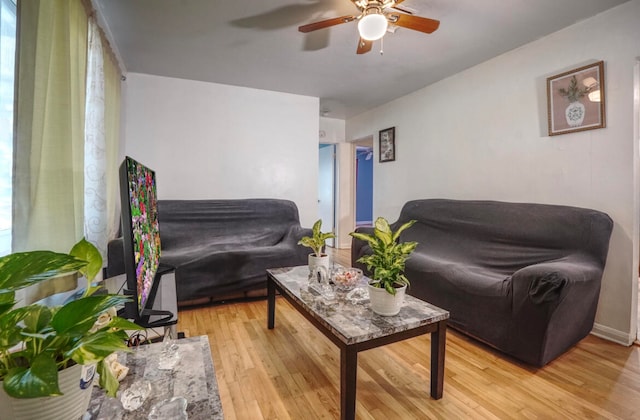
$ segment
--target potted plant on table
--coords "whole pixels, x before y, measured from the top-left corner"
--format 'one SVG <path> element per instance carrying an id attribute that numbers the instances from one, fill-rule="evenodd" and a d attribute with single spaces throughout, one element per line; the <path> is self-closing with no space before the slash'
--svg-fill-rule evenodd
<path id="1" fill-rule="evenodd" d="M 13 419 L 22 417 L 17 412 L 22 412 L 23 418 L 79 418 L 86 410 L 90 399 L 93 377 L 96 369 L 100 376 L 99 384 L 111 396 L 115 396 L 119 383 L 104 359 L 116 351 L 128 349 L 125 342 L 128 337 L 125 330 L 137 330 L 142 328 L 131 322 L 115 316 L 115 307 L 129 300 L 126 296 L 94 294 L 99 288 L 90 284 L 102 267 L 102 257 L 95 247 L 83 239 L 73 247 L 69 254 L 46 251 L 35 251 L 15 253 L 0 258 L 0 397 L 1 413 Z M 27 286 L 58 276 L 76 273 L 84 275 L 87 280 L 87 289 L 81 297 L 57 307 L 50 307 L 36 303 L 16 308 L 15 292 Z M 30 413 L 23 410 L 35 409 Z"/>
<path id="2" fill-rule="evenodd" d="M 406 260 L 415 249 L 418 242 L 399 242 L 400 234 L 413 225 L 417 221 L 413 220 L 401 225 L 394 233 L 386 219 L 379 217 L 375 220 L 373 234 L 357 232 L 350 233 L 351 237 L 368 242 L 373 254 L 361 256 L 357 261 L 366 265 L 368 271 L 372 272 L 372 278 L 369 284 L 369 292 L 372 311 L 381 315 L 390 316 L 398 314 L 403 302 L 406 289 L 410 283 L 404 272 Z"/>
<path id="3" fill-rule="evenodd" d="M 312 249 L 313 253 L 309 254 L 308 261 L 310 272 L 313 272 L 319 266 L 325 267 L 328 273 L 330 266 L 330 261 L 329 257 L 324 251 L 325 244 L 327 239 L 335 238 L 335 234 L 332 232 L 325 233 L 321 232 L 322 219 L 318 219 L 314 224 L 312 228 L 312 236 L 306 236 L 301 238 L 298 244 Z"/>

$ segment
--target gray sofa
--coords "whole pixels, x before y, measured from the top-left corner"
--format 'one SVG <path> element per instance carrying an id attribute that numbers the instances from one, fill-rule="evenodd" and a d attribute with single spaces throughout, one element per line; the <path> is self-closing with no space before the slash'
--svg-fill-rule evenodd
<path id="1" fill-rule="evenodd" d="M 564 206 L 486 201 L 465 201 L 438 199 L 407 201 L 394 227 L 414 218 L 418 222 L 402 234 L 401 241 L 418 241 L 419 245 L 406 264 L 406 274 L 411 283 L 408 293 L 446 309 L 451 313 L 450 326 L 529 364 L 543 366 L 567 350 L 588 334 L 593 326 L 613 222 L 609 216 L 599 211 Z M 366 244 L 354 239 L 352 245 L 352 265 L 363 267 L 355 262 L 360 256 L 371 251 Z"/>
<path id="2" fill-rule="evenodd" d="M 297 205 L 291 201 L 274 199 L 240 199 L 236 200 L 158 200 L 158 212 L 162 250 L 160 262 L 175 267 L 177 299 L 182 305 L 237 298 L 264 295 L 266 288 L 266 269 L 275 267 L 305 265 L 310 250 L 296 244 L 301 237 L 311 235 L 311 230 L 300 227 Z M 122 238 L 111 241 L 108 245 L 108 263 L 106 274 L 110 277 L 124 273 L 123 250 Z"/>

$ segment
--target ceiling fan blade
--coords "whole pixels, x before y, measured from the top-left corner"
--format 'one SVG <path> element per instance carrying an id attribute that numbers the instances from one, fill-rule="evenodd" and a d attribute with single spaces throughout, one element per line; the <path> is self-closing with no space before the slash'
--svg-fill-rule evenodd
<path id="1" fill-rule="evenodd" d="M 360 38 L 358 44 L 357 50 L 357 54 L 364 54 L 372 50 L 373 41 L 369 41 L 362 38 Z"/>
<path id="2" fill-rule="evenodd" d="M 301 32 L 306 33 L 317 30 L 341 24 L 350 22 L 356 19 L 356 16 L 348 15 L 346 16 L 338 17 L 329 19 L 322 21 L 312 23 L 305 25 L 299 26 L 298 30 Z"/>
<path id="3" fill-rule="evenodd" d="M 413 15 L 414 13 L 414 12 L 405 7 L 401 6 L 392 6 L 394 7 L 390 7 L 393 9 L 409 15 Z"/>
<path id="4" fill-rule="evenodd" d="M 394 24 L 398 26 L 422 32 L 427 33 L 431 33 L 438 29 L 440 21 L 432 19 L 422 17 L 403 14 L 393 14 L 389 16 L 389 21 Z"/>

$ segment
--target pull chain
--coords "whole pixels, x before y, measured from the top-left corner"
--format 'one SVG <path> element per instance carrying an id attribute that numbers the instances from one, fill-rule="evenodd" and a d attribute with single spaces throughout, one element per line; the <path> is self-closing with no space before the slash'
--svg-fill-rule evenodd
<path id="1" fill-rule="evenodd" d="M 384 51 L 383 50 L 384 38 L 383 36 L 380 40 L 381 42 L 380 47 L 381 45 L 380 51 L 380 55 L 383 55 Z"/>

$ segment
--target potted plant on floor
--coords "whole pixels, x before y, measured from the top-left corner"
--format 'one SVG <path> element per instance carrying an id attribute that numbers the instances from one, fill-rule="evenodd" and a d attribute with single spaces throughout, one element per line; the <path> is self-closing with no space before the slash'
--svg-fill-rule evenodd
<path id="1" fill-rule="evenodd" d="M 413 220 L 401 225 L 394 233 L 386 219 L 378 217 L 375 222 L 374 229 L 372 234 L 356 232 L 349 233 L 353 237 L 367 242 L 372 250 L 372 254 L 362 256 L 356 261 L 366 265 L 368 271 L 372 273 L 372 278 L 369 284 L 369 291 L 371 307 L 375 313 L 386 316 L 392 316 L 398 314 L 403 302 L 406 289 L 410 283 L 404 272 L 406 260 L 415 249 L 418 242 L 399 242 L 400 234 L 413 225 L 417 221 Z"/>
<path id="2" fill-rule="evenodd" d="M 115 316 L 115 307 L 129 301 L 128 297 L 116 295 L 96 295 L 97 288 L 90 283 L 102 268 L 102 257 L 95 247 L 83 239 L 73 247 L 69 254 L 46 251 L 35 251 L 15 253 L 0 258 L 0 382 L 0 405 L 6 418 L 69 418 L 78 419 L 86 410 L 90 399 L 94 372 L 99 372 L 101 385 L 110 396 L 115 396 L 119 383 L 104 359 L 116 351 L 129 349 L 125 343 L 128 336 L 125 330 L 137 330 L 142 328 L 131 322 Z M 87 278 L 87 289 L 81 297 L 57 307 L 49 307 L 36 303 L 16 308 L 15 291 L 59 275 L 79 273 Z"/>
<path id="3" fill-rule="evenodd" d="M 298 244 L 312 249 L 313 253 L 309 254 L 308 261 L 310 272 L 314 272 L 317 266 L 323 266 L 329 273 L 330 263 L 329 257 L 324 251 L 325 244 L 327 239 L 335 238 L 335 234 L 332 232 L 325 233 L 321 232 L 322 219 L 318 219 L 314 224 L 312 228 L 312 236 L 306 236 L 301 238 Z"/>

